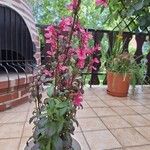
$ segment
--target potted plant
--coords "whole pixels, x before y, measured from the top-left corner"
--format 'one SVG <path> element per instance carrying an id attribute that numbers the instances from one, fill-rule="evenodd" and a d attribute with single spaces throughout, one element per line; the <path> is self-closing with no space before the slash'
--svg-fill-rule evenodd
<path id="1" fill-rule="evenodd" d="M 139 64 L 137 64 L 136 59 L 135 59 L 133 54 L 129 52 L 123 52 L 122 49 L 124 43 L 122 41 L 122 36 L 120 32 L 116 37 L 116 41 L 113 48 L 111 53 L 107 59 L 106 65 L 107 71 L 107 84 L 108 86 L 107 93 L 113 96 L 124 97 L 126 97 L 128 93 L 129 85 L 131 84 L 133 88 L 133 93 L 137 83 L 143 84 L 141 83 L 144 81 L 145 71 L 145 66 L 146 66 L 144 61 L 140 61 L 142 62 Z"/>
<path id="2" fill-rule="evenodd" d="M 96 58 L 93 58 L 93 53 L 98 50 L 100 46 L 90 47 L 88 42 L 92 39 L 92 35 L 83 28 L 80 23 L 78 19 L 78 12 L 80 8 L 81 0 L 73 0 L 71 4 L 67 6 L 73 12 L 71 17 L 63 18 L 57 26 L 52 25 L 47 27 L 45 35 L 46 39 L 46 43 L 49 43 L 50 48 L 47 52 L 47 63 L 43 66 L 39 66 L 35 74 L 34 82 L 31 89 L 33 99 L 36 107 L 30 120 L 30 123 L 33 122 L 35 126 L 34 127 L 32 136 L 27 143 L 26 150 L 73 150 L 73 149 L 77 150 L 81 147 L 77 146 L 77 142 L 72 142 L 74 141 L 71 135 L 74 134 L 75 127 L 74 126 L 75 122 L 78 126 L 78 122 L 76 119 L 76 111 L 80 108 L 82 108 L 81 102 L 83 101 L 83 80 L 81 76 L 82 71 L 92 71 L 94 63 L 100 63 Z M 47 92 L 47 96 L 44 98 L 42 98 L 42 85 L 48 82 Z"/>

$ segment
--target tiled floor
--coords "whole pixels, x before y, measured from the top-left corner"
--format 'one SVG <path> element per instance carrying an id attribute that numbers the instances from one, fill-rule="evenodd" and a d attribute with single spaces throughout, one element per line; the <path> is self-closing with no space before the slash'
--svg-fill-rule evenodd
<path id="1" fill-rule="evenodd" d="M 150 150 L 150 87 L 145 87 L 142 92 L 141 87 L 137 87 L 137 94 L 134 96 L 130 96 L 126 98 L 118 98 L 107 95 L 105 87 L 96 87 L 90 88 L 86 87 L 84 97 L 85 101 L 83 103 L 84 109 L 78 111 L 77 116 L 80 126 L 76 129 L 74 137 L 78 140 L 83 150 Z M 13 109 L 0 113 L 0 150 L 24 150 L 25 143 L 32 133 L 32 125 L 29 125 L 28 121 L 32 113 L 33 108 L 33 104 L 28 103 Z"/>

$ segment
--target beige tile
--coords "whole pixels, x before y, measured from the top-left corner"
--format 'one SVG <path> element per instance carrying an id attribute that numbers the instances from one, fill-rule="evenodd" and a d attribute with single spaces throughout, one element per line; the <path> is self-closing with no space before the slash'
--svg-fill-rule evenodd
<path id="1" fill-rule="evenodd" d="M 103 102 L 109 106 L 126 106 L 124 104 L 119 101 L 115 100 L 108 99 L 110 100 L 103 100 Z"/>
<path id="2" fill-rule="evenodd" d="M 15 123 L 13 124 L 4 124 L 4 125 L 0 127 L 0 139 L 5 138 L 17 138 L 21 137 L 21 135 L 23 128 L 23 123 Z"/>
<path id="3" fill-rule="evenodd" d="M 31 103 L 27 102 L 27 103 L 21 105 L 14 108 L 10 109 L 5 112 L 7 112 L 11 113 L 12 112 L 28 112 L 29 108 L 30 110 Z"/>
<path id="4" fill-rule="evenodd" d="M 126 100 L 121 102 L 128 106 L 137 106 L 142 104 L 134 100 Z"/>
<path id="5" fill-rule="evenodd" d="M 101 118 L 105 125 L 110 129 L 123 128 L 127 127 L 131 127 L 131 125 L 125 121 L 125 120 L 118 116 L 113 116 L 115 117 L 105 117 Z"/>
<path id="6" fill-rule="evenodd" d="M 14 118 L 15 117 L 15 113 L 7 113 L 3 112 L 5 113 L 0 113 L 1 114 L 0 119 L 0 123 L 5 123 Z"/>
<path id="7" fill-rule="evenodd" d="M 89 148 L 82 133 L 74 133 L 76 134 L 72 137 L 74 138 L 78 141 L 80 145 L 82 150 L 89 150 Z"/>
<path id="8" fill-rule="evenodd" d="M 89 144 L 91 149 L 93 150 L 97 150 L 112 149 L 117 148 L 121 147 L 121 146 L 115 138 L 110 132 L 111 131 L 105 130 L 103 130 L 101 131 L 85 132 L 84 134 Z"/>
<path id="9" fill-rule="evenodd" d="M 112 107 L 112 109 L 120 115 L 130 115 L 137 114 L 135 111 L 128 107 Z"/>
<path id="10" fill-rule="evenodd" d="M 130 108 L 131 108 L 135 111 L 140 114 L 145 114 L 150 113 L 150 109 L 147 108 L 143 106 L 130 106 Z"/>
<path id="11" fill-rule="evenodd" d="M 93 95 L 87 96 L 83 96 L 83 97 L 85 101 L 89 101 L 100 100 L 100 98 L 95 95 L 91 94 Z"/>
<path id="12" fill-rule="evenodd" d="M 16 112 L 18 113 L 14 113 L 14 117 L 13 118 L 8 120 L 7 123 L 12 123 L 25 122 L 26 121 L 28 112 L 20 112 L 22 113 Z"/>
<path id="13" fill-rule="evenodd" d="M 141 116 L 143 116 L 143 117 L 150 121 L 150 114 L 145 114 Z"/>
<path id="14" fill-rule="evenodd" d="M 20 139 L 18 138 L 14 139 L 4 139 L 0 140 L 0 150 L 18 150 Z M 23 149 L 22 148 L 22 150 L 23 150 Z"/>
<path id="15" fill-rule="evenodd" d="M 93 108 L 95 112 L 96 112 L 98 116 L 102 117 L 103 116 L 115 116 L 118 114 L 116 113 L 110 108 Z"/>
<path id="16" fill-rule="evenodd" d="M 150 127 L 136 127 L 135 129 L 143 135 L 146 139 L 150 141 Z"/>
<path id="17" fill-rule="evenodd" d="M 89 108 L 90 107 L 85 100 L 84 102 L 83 100 L 82 104 L 83 108 Z"/>
<path id="18" fill-rule="evenodd" d="M 26 122 L 24 128 L 23 133 L 23 137 L 30 137 L 32 135 L 33 131 L 32 130 L 34 126 L 33 124 L 28 124 L 30 123 Z"/>
<path id="19" fill-rule="evenodd" d="M 80 127 L 81 127 L 83 131 L 99 130 L 106 129 L 106 127 L 105 126 L 99 118 L 81 118 L 83 119 L 78 119 Z"/>
<path id="20" fill-rule="evenodd" d="M 122 116 L 125 120 L 129 122 L 132 126 L 146 126 L 150 125 L 150 121 L 147 120 L 139 115 L 130 115 L 126 116 Z"/>
<path id="21" fill-rule="evenodd" d="M 150 109 L 150 105 L 146 105 L 144 106 Z"/>
<path id="22" fill-rule="evenodd" d="M 100 100 L 95 100 L 93 101 L 88 101 L 86 102 L 90 105 L 89 106 L 94 108 L 95 107 L 109 107 Z"/>
<path id="23" fill-rule="evenodd" d="M 148 141 L 134 129 L 132 128 L 125 128 L 123 129 L 115 129 L 111 130 L 112 132 L 118 140 L 123 146 L 135 146 L 140 145 L 149 144 L 149 141 Z"/>
<path id="24" fill-rule="evenodd" d="M 133 147 L 125 148 L 125 150 L 150 150 L 150 145 L 146 145 L 144 146 Z"/>
<path id="25" fill-rule="evenodd" d="M 24 150 L 24 149 L 29 138 L 30 137 L 23 137 L 21 140 L 20 147 L 19 145 L 19 150 Z"/>
<path id="26" fill-rule="evenodd" d="M 94 111 L 90 108 L 83 108 L 85 109 L 81 109 L 77 111 L 77 118 L 85 118 L 92 117 L 96 117 L 96 115 Z"/>

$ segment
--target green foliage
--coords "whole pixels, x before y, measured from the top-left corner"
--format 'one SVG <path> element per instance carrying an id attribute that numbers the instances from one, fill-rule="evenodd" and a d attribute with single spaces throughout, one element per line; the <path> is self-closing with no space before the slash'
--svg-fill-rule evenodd
<path id="1" fill-rule="evenodd" d="M 28 0 L 32 6 L 34 15 L 37 23 L 40 24 L 57 24 L 60 20 L 63 17 L 70 16 L 71 12 L 68 11 L 66 7 L 70 2 L 70 0 L 45 0 L 41 1 L 33 0 Z M 108 15 L 109 12 L 108 9 L 104 9 L 104 11 L 102 7 L 96 7 L 95 5 L 95 1 L 93 0 L 83 0 L 81 6 L 80 12 L 79 13 L 79 17 L 80 21 L 84 27 L 89 28 L 99 29 L 104 28 L 104 24 Z"/>
<path id="2" fill-rule="evenodd" d="M 125 29 L 123 30 L 128 30 L 129 27 L 131 31 L 145 31 L 149 30 L 150 24 L 150 1 L 148 0 L 113 0 L 109 0 L 109 9 L 110 13 L 107 22 L 107 24 L 111 26 L 111 23 L 115 24 L 115 26 L 118 26 L 119 23 L 120 28 Z M 128 27 L 127 26 L 128 24 Z"/>

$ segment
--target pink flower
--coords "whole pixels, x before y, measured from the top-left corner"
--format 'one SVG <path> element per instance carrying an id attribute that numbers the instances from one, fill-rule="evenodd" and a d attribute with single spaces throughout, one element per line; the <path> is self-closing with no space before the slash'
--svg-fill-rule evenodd
<path id="1" fill-rule="evenodd" d="M 59 65 L 59 67 L 58 67 L 60 71 L 64 71 L 68 69 L 68 67 L 63 65 Z"/>
<path id="2" fill-rule="evenodd" d="M 77 67 L 81 69 L 83 69 L 85 65 L 85 60 L 79 60 L 77 63 Z"/>
<path id="3" fill-rule="evenodd" d="M 76 10 L 78 4 L 78 0 L 72 0 L 72 2 L 68 5 L 67 6 L 68 9 L 72 11 L 75 10 Z"/>
<path id="4" fill-rule="evenodd" d="M 42 72 L 44 72 L 44 74 L 51 77 L 52 76 L 52 72 L 46 69 Z"/>
<path id="5" fill-rule="evenodd" d="M 105 7 L 109 6 L 108 5 L 108 4 L 107 0 L 96 0 L 96 4 L 97 6 L 101 5 Z"/>
<path id="6" fill-rule="evenodd" d="M 46 52 L 48 53 L 47 54 L 50 56 L 54 56 L 56 52 L 55 52 L 51 50 Z"/>
<path id="7" fill-rule="evenodd" d="M 62 19 L 60 23 L 59 22 L 59 26 L 61 30 L 62 31 L 70 31 L 73 20 L 73 18 L 72 17 L 68 17 L 63 19 Z"/>
<path id="8" fill-rule="evenodd" d="M 83 101 L 83 95 L 79 92 L 74 96 L 73 101 L 74 105 L 77 106 L 81 106 L 81 102 Z"/>
<path id="9" fill-rule="evenodd" d="M 93 63 L 99 63 L 100 61 L 96 58 L 94 58 L 93 61 Z"/>
<path id="10" fill-rule="evenodd" d="M 62 54 L 58 56 L 59 63 L 60 62 L 62 62 L 66 59 L 66 55 L 64 54 Z"/>
<path id="11" fill-rule="evenodd" d="M 86 59 L 86 55 L 85 50 L 81 49 L 80 49 L 78 50 L 77 51 L 77 56 L 79 60 L 83 60 Z"/>

